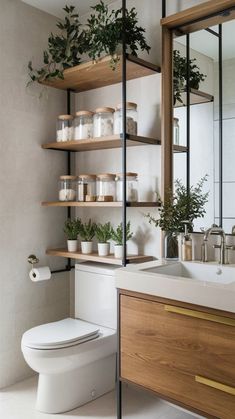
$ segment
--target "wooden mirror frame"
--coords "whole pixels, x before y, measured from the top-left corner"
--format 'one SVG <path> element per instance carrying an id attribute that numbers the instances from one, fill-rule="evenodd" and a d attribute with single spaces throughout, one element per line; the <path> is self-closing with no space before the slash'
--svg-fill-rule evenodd
<path id="1" fill-rule="evenodd" d="M 162 30 L 162 114 L 161 131 L 162 153 L 162 198 L 165 202 L 169 188 L 173 186 L 173 76 L 173 63 L 172 59 L 173 55 L 173 40 L 174 32 L 178 31 L 182 34 L 190 33 L 216 25 L 220 24 L 235 18 L 235 0 L 211 0 L 191 8 L 165 18 L 161 20 Z"/>

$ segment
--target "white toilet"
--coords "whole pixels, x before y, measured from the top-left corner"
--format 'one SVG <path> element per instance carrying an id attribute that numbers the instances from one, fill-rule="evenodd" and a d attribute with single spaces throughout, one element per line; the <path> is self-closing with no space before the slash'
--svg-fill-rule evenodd
<path id="1" fill-rule="evenodd" d="M 117 343 L 116 334 L 117 321 L 116 314 L 116 291 L 114 281 L 114 274 L 116 267 L 91 263 L 82 263 L 75 266 L 75 319 L 70 318 L 36 327 L 24 333 L 22 338 L 21 347 L 25 360 L 32 369 L 39 373 L 39 377 L 36 408 L 41 412 L 50 413 L 60 413 L 71 410 L 96 398 L 112 390 L 115 385 L 116 347 Z"/>

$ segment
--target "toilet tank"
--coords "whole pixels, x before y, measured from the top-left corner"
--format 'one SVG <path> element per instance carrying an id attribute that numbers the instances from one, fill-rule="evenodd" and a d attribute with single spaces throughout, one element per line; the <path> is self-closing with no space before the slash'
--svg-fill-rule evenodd
<path id="1" fill-rule="evenodd" d="M 91 263 L 86 263 L 76 264 L 75 269 L 75 317 L 80 319 L 106 327 L 117 329 L 117 291 L 115 287 L 115 272 L 118 267 L 111 265 Z"/>

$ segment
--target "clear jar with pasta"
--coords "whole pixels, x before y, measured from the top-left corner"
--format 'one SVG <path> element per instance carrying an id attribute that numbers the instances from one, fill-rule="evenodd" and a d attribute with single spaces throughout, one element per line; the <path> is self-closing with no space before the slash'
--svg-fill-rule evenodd
<path id="1" fill-rule="evenodd" d="M 138 202 L 138 195 L 139 197 L 138 188 L 138 174 L 136 173 L 128 172 L 130 173 L 126 173 L 126 200 L 129 202 Z M 123 201 L 123 174 L 117 174 L 116 177 L 116 201 L 120 202 Z"/>
<path id="2" fill-rule="evenodd" d="M 83 175 L 79 175 L 78 179 L 77 190 L 77 201 L 82 202 L 92 202 L 96 201 L 96 175 L 90 174 L 81 174 Z"/>
<path id="3" fill-rule="evenodd" d="M 60 176 L 59 183 L 59 201 L 76 201 L 76 187 L 77 177 L 75 176 L 69 176 L 65 175 L 67 176 Z"/>
<path id="4" fill-rule="evenodd" d="M 73 128 L 73 119 L 74 119 L 72 115 L 59 115 L 57 119 L 56 130 L 57 135 L 56 138 L 57 142 L 64 142 L 73 140 L 74 129 Z"/>
<path id="5" fill-rule="evenodd" d="M 101 174 L 97 175 L 97 201 L 102 202 L 110 202 L 115 201 L 116 193 L 116 189 L 115 174 L 105 173 L 106 174 Z"/>
<path id="6" fill-rule="evenodd" d="M 104 137 L 113 135 L 113 131 L 114 117 L 113 115 L 115 110 L 112 108 L 105 107 L 103 108 L 97 108 L 93 119 L 94 125 L 94 137 Z"/>
<path id="7" fill-rule="evenodd" d="M 126 130 L 128 134 L 133 135 L 137 135 L 138 127 L 138 119 L 137 108 L 137 104 L 132 102 L 127 102 L 126 105 Z M 118 104 L 120 105 L 117 105 L 116 110 L 114 116 L 114 134 L 121 134 L 123 130 L 122 123 L 123 123 L 122 118 L 122 104 Z"/>
<path id="8" fill-rule="evenodd" d="M 74 121 L 74 140 L 79 140 L 92 138 L 93 136 L 93 117 L 94 113 L 90 111 L 78 111 L 80 112 L 76 112 L 76 115 Z"/>

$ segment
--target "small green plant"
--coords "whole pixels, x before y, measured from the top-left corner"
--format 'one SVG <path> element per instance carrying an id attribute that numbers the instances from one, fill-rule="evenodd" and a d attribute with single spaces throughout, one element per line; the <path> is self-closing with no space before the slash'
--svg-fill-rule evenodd
<path id="1" fill-rule="evenodd" d="M 106 243 L 111 239 L 112 233 L 112 228 L 110 222 L 103 224 L 98 224 L 96 227 L 96 232 L 95 234 L 98 241 L 98 243 Z"/>
<path id="2" fill-rule="evenodd" d="M 159 217 L 156 218 L 149 214 L 146 215 L 149 220 L 149 223 L 161 228 L 165 232 L 174 235 L 184 231 L 184 225 L 183 221 L 189 221 L 189 231 L 193 232 L 193 221 L 198 218 L 204 217 L 206 212 L 205 205 L 208 201 L 209 192 L 203 193 L 203 187 L 207 179 L 208 175 L 203 176 L 195 186 L 190 186 L 189 192 L 180 180 L 175 180 L 175 191 L 173 194 L 171 188 L 168 192 L 168 197 L 159 210 Z"/>
<path id="3" fill-rule="evenodd" d="M 28 62 L 28 67 L 30 79 L 31 82 L 38 81 L 50 80 L 54 78 L 59 78 L 63 79 L 63 70 L 70 67 L 80 64 L 81 58 L 84 48 L 84 31 L 81 30 L 81 24 L 79 20 L 79 15 L 75 11 L 75 6 L 66 6 L 62 9 L 66 12 L 65 20 L 57 22 L 57 27 L 62 31 L 58 36 L 51 33 L 48 39 L 48 49 L 43 52 L 43 61 L 44 65 L 38 70 L 33 68 L 32 61 Z"/>
<path id="4" fill-rule="evenodd" d="M 111 56 L 111 66 L 114 70 L 118 61 L 116 54 L 119 46 L 122 42 L 123 38 L 123 29 L 125 26 L 125 33 L 126 47 L 130 50 L 131 54 L 137 56 L 138 49 L 149 52 L 151 47 L 147 43 L 144 35 L 145 29 L 138 25 L 137 11 L 134 7 L 128 11 L 126 8 L 126 16 L 125 21 L 123 21 L 122 8 L 110 11 L 108 6 L 102 0 L 96 5 L 90 8 L 96 12 L 92 14 L 88 20 L 85 30 L 85 43 L 89 57 L 95 60 L 99 59 L 103 52 Z"/>
<path id="5" fill-rule="evenodd" d="M 116 245 L 123 245 L 123 226 L 121 222 L 116 229 L 115 231 L 112 227 L 111 236 L 112 240 L 114 241 Z M 132 234 L 131 229 L 130 221 L 129 221 L 126 226 L 126 242 L 130 240 L 133 236 L 133 232 Z"/>
<path id="6" fill-rule="evenodd" d="M 179 50 L 173 50 L 173 78 L 174 100 L 174 105 L 177 101 L 183 103 L 181 96 L 183 88 L 186 86 L 187 80 L 187 61 L 186 57 L 182 57 Z M 199 68 L 196 64 L 196 59 L 189 59 L 189 88 L 193 88 L 198 90 L 200 82 L 205 80 L 207 76 L 202 73 L 200 73 Z"/>
<path id="7" fill-rule="evenodd" d="M 81 220 L 77 218 L 78 219 L 70 220 L 72 219 L 67 219 L 64 226 L 64 231 L 66 235 L 68 240 L 77 240 L 77 237 L 79 233 L 80 229 Z"/>
<path id="8" fill-rule="evenodd" d="M 89 242 L 94 238 L 96 231 L 96 225 L 90 218 L 89 221 L 86 223 L 80 223 L 79 234 L 82 240 L 82 241 Z"/>

